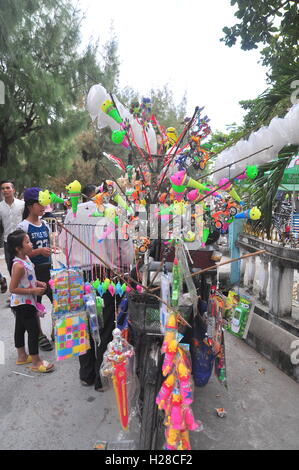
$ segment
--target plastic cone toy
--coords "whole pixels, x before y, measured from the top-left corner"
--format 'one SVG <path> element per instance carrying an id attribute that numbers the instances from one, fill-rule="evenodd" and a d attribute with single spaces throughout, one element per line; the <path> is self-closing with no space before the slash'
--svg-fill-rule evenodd
<path id="1" fill-rule="evenodd" d="M 126 131 L 124 130 L 114 130 L 113 132 L 112 130 L 111 138 L 112 142 L 118 145 L 120 144 L 126 148 L 129 148 L 129 144 L 126 135 Z"/>
<path id="2" fill-rule="evenodd" d="M 261 211 L 256 207 L 252 207 L 254 208 L 248 209 L 240 213 L 236 214 L 235 219 L 244 219 L 248 218 L 252 220 L 259 220 L 261 216 Z"/>
<path id="3" fill-rule="evenodd" d="M 102 103 L 101 108 L 104 113 L 108 115 L 118 123 L 122 123 L 122 119 L 119 113 L 111 100 L 107 100 Z"/>
<path id="4" fill-rule="evenodd" d="M 228 193 L 233 199 L 240 203 L 241 202 L 241 198 L 240 197 L 237 193 L 235 189 L 233 189 L 235 188 L 231 189 Z"/>
<path id="5" fill-rule="evenodd" d="M 203 231 L 202 240 L 202 244 L 204 247 L 206 243 L 210 232 L 208 228 L 204 228 Z"/>
<path id="6" fill-rule="evenodd" d="M 75 180 L 67 186 L 65 188 L 68 190 L 71 202 L 72 209 L 74 217 L 76 217 L 77 210 L 78 204 L 81 194 L 81 184 L 76 180 Z"/>
<path id="7" fill-rule="evenodd" d="M 50 194 L 51 202 L 52 203 L 59 203 L 64 204 L 64 199 L 61 198 L 54 193 L 50 191 L 49 194 Z"/>
<path id="8" fill-rule="evenodd" d="M 186 186 L 192 188 L 197 189 L 201 192 L 207 192 L 211 191 L 211 188 L 209 188 L 205 185 L 194 180 L 193 178 L 186 176 L 185 182 Z"/>

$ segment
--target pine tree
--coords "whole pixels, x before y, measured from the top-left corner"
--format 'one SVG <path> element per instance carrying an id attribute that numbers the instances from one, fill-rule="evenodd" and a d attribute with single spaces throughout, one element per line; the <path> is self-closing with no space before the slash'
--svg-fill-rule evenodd
<path id="1" fill-rule="evenodd" d="M 38 181 L 43 173 L 57 171 L 63 167 L 63 161 L 71 156 L 66 150 L 73 147 L 65 144 L 83 128 L 87 125 L 88 117 L 81 100 L 92 84 L 102 79 L 103 75 L 96 61 L 97 46 L 88 45 L 85 51 L 80 54 L 78 50 L 80 43 L 80 28 L 81 14 L 69 0 L 41 0 L 37 1 L 15 0 L 11 2 L 2 1 L 0 5 L 1 27 L 6 25 L 0 37 L 0 78 L 5 86 L 5 104 L 0 107 L 0 165 L 2 174 L 21 180 L 20 175 L 30 176 L 32 181 Z"/>

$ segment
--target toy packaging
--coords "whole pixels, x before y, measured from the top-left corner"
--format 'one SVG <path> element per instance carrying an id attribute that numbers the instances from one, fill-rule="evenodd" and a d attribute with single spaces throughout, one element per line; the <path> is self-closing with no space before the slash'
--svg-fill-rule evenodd
<path id="1" fill-rule="evenodd" d="M 51 279 L 49 283 L 53 291 L 53 312 L 54 316 L 63 315 L 70 312 L 75 312 L 84 309 L 84 301 L 83 297 L 84 293 L 84 284 L 82 272 L 81 270 L 73 268 L 67 269 L 66 267 L 61 269 L 57 269 L 51 270 Z"/>
<path id="2" fill-rule="evenodd" d="M 247 335 L 252 318 L 254 305 L 251 299 L 243 295 L 239 295 L 233 291 L 229 291 L 225 304 L 224 325 L 223 325 L 226 330 L 237 337 L 245 339 Z"/>
<path id="3" fill-rule="evenodd" d="M 84 282 L 81 270 L 73 268 L 51 269 L 51 279 L 49 283 L 53 291 L 53 308 L 52 312 L 54 323 L 55 347 L 57 361 L 84 354 L 90 348 L 87 317 L 84 301 Z"/>
<path id="4" fill-rule="evenodd" d="M 86 313 L 84 311 L 78 313 L 61 316 L 55 320 L 54 332 L 55 334 L 55 344 L 56 356 L 58 361 L 85 354 L 90 347 L 88 334 Z"/>

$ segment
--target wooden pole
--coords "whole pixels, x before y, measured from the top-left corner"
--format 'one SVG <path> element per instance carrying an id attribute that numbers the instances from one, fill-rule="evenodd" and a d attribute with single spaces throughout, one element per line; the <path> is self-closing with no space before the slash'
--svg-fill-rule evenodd
<path id="1" fill-rule="evenodd" d="M 237 261 L 254 256 L 257 256 L 261 254 L 266 252 L 266 250 L 260 250 L 253 253 L 249 253 L 238 258 L 229 259 L 229 260 L 214 265 L 200 270 L 187 276 L 184 277 L 187 278 L 202 274 L 211 270 L 216 269 L 227 264 L 230 264 Z M 157 287 L 153 289 L 150 289 L 150 292 L 153 292 L 159 289 L 159 287 Z"/>

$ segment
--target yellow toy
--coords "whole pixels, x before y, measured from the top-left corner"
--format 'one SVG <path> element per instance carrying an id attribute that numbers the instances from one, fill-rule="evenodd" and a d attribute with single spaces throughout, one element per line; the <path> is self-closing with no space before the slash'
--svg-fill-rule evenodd
<path id="1" fill-rule="evenodd" d="M 165 145 L 169 148 L 175 144 L 177 142 L 178 138 L 176 129 L 174 127 L 170 127 L 166 129 L 166 133 L 168 140 L 167 144 Z"/>
<path id="2" fill-rule="evenodd" d="M 81 185 L 78 180 L 74 180 L 74 181 L 65 187 L 68 191 L 70 196 L 71 203 L 74 217 L 76 217 L 78 202 L 80 198 L 81 192 Z"/>

